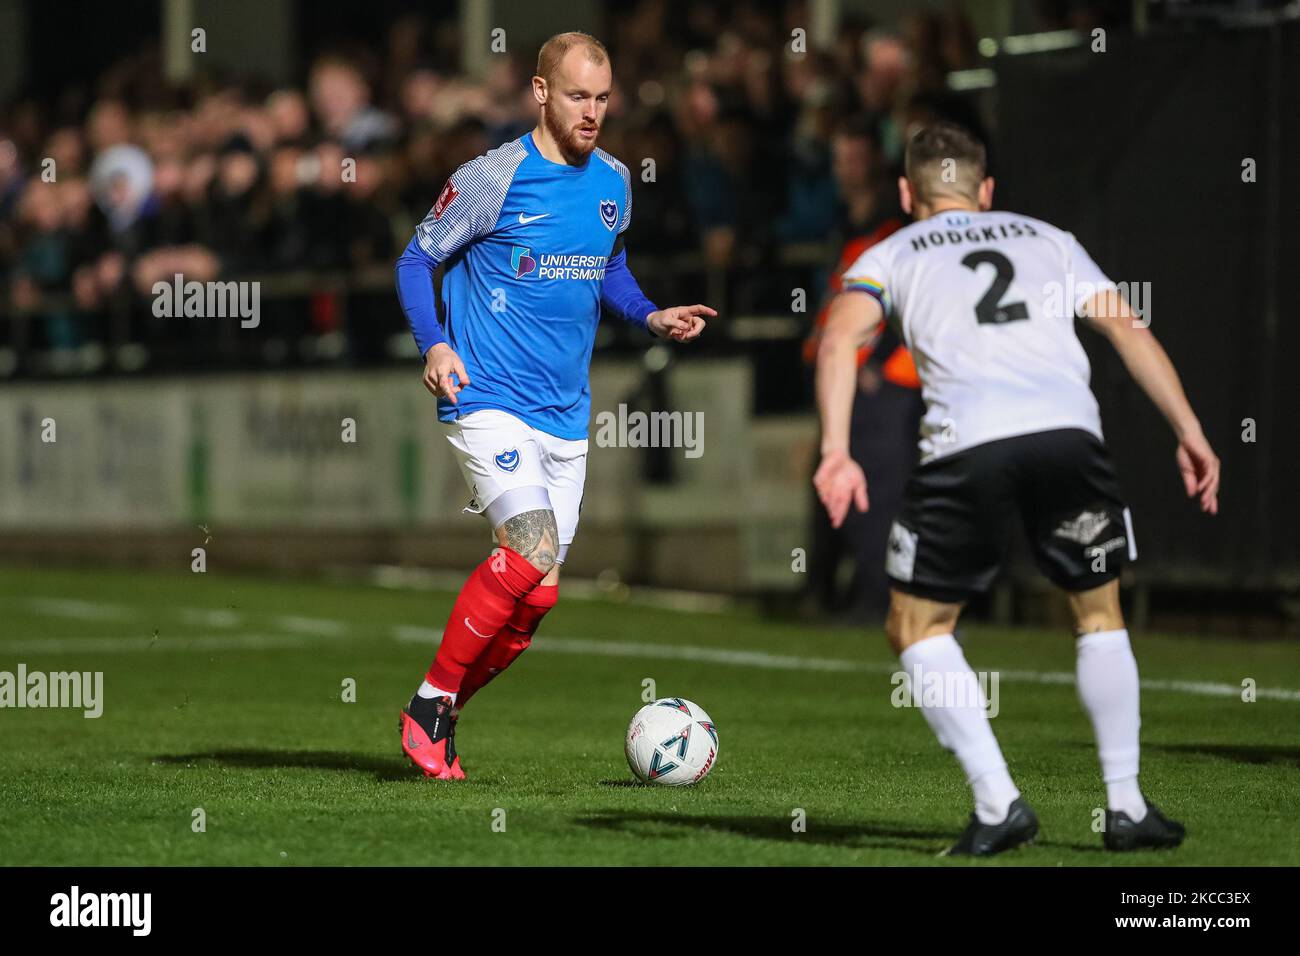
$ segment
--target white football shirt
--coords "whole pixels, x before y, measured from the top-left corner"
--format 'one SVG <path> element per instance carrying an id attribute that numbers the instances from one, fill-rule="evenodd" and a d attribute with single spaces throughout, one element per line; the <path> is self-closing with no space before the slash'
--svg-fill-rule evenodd
<path id="1" fill-rule="evenodd" d="M 923 463 L 993 440 L 1052 429 L 1075 427 L 1102 437 L 1098 406 L 1089 386 L 1090 366 L 1073 326 L 1077 310 L 1096 292 L 1116 288 L 1071 234 L 1039 220 L 1005 211 L 974 212 L 946 211 L 908 226 L 865 251 L 844 274 L 843 289 L 870 293 L 900 324 L 903 340 L 914 357 L 926 406 L 919 444 Z"/>

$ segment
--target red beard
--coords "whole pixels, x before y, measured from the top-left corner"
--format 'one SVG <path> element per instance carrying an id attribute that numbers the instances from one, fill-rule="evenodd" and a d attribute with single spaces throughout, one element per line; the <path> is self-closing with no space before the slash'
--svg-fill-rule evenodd
<path id="1" fill-rule="evenodd" d="M 594 149 L 598 136 L 588 140 L 582 137 L 579 132 L 580 127 L 565 128 L 556 123 L 548 116 L 546 122 L 548 130 L 560 149 L 566 160 L 579 162 L 586 159 Z"/>

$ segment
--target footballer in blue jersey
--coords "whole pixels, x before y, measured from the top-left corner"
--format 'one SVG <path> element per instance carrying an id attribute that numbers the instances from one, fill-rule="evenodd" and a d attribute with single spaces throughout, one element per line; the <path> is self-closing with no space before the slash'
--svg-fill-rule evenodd
<path id="1" fill-rule="evenodd" d="M 539 114 L 536 129 L 463 165 L 453 173 L 396 265 L 398 295 L 425 364 L 424 384 L 438 398 L 438 419 L 472 494 L 466 511 L 487 517 L 499 546 L 468 578 L 452 610 L 438 653 L 399 722 L 403 750 L 429 778 L 464 779 L 455 744 L 455 722 L 468 699 L 526 649 L 542 617 L 557 602 L 559 569 L 576 531 L 584 481 L 590 408 L 589 367 L 601 305 L 652 335 L 686 342 L 698 337 L 714 310 L 700 304 L 660 309 L 643 294 L 627 267 L 623 238 L 633 215 L 631 178 L 627 166 L 596 146 L 612 87 L 611 59 L 599 41 L 583 33 L 563 33 L 542 44 L 532 87 Z M 443 266 L 441 297 L 435 297 L 433 276 Z"/>

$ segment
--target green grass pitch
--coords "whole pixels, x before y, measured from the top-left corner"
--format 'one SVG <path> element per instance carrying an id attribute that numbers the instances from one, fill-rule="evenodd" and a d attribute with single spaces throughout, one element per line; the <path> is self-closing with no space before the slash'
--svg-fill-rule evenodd
<path id="1" fill-rule="evenodd" d="M 520 662 L 466 708 L 458 738 L 469 781 L 425 782 L 398 749 L 397 716 L 430 661 L 452 594 L 224 575 L 0 570 L 0 671 L 103 671 L 103 716 L 89 720 L 74 710 L 0 709 L 0 863 L 11 865 L 522 865 L 1297 865 L 1296 796 L 1300 773 L 1300 658 L 1292 645 L 1139 634 L 1134 637 L 1143 681 L 1143 779 L 1148 795 L 1189 828 L 1188 841 L 1177 851 L 1118 856 L 1102 853 L 1091 812 L 1103 799 L 1090 728 L 1074 696 L 1072 639 L 1067 633 L 970 627 L 962 636 L 973 668 L 1002 671 L 999 715 L 992 721 L 1016 780 L 1042 819 L 1038 843 L 988 862 L 946 861 L 935 855 L 960 831 L 971 805 L 957 762 L 937 746 L 920 714 L 891 706 L 893 660 L 878 629 L 820 629 L 739 612 L 687 613 L 564 597 Z M 719 760 L 710 777 L 694 788 L 634 786 L 622 753 L 623 734 L 650 677 L 659 696 L 685 696 L 705 706 L 720 728 Z M 1239 685 L 1255 679 L 1262 695 L 1252 704 L 1205 685 Z M 196 807 L 207 817 L 204 832 L 193 832 Z M 355 680 L 356 702 L 343 700 L 347 678 Z"/>

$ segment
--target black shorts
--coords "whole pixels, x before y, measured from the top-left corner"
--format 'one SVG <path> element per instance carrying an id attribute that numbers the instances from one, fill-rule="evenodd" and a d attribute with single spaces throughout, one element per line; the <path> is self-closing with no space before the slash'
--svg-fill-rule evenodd
<path id="1" fill-rule="evenodd" d="M 1014 514 L 1020 514 L 1037 565 L 1050 580 L 1070 593 L 1092 589 L 1116 578 L 1124 562 L 1136 558 L 1130 515 L 1124 504 L 1113 465 L 1100 440 L 1081 429 L 1061 429 L 1022 435 L 981 444 L 917 467 L 908 485 L 903 509 L 891 528 L 885 570 L 898 591 L 954 604 L 986 591 L 1004 559 Z"/>

